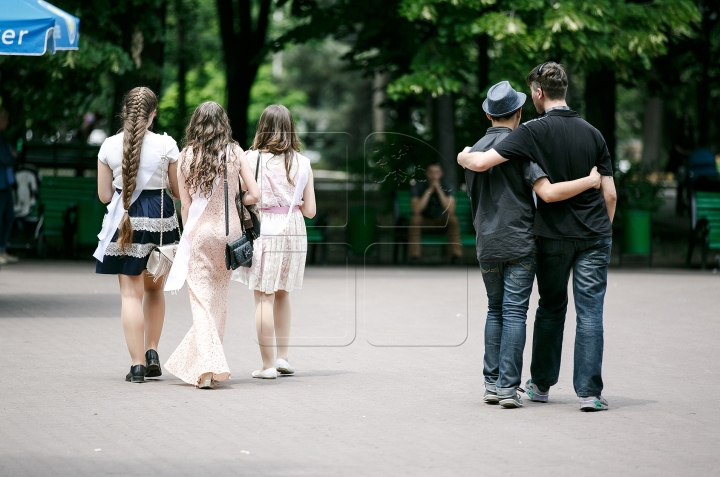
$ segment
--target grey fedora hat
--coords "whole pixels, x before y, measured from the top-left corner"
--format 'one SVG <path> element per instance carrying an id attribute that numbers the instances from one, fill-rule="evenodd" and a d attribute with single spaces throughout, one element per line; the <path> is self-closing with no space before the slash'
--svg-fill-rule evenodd
<path id="1" fill-rule="evenodd" d="M 526 94 L 518 92 L 514 90 L 508 81 L 503 81 L 489 88 L 487 99 L 483 103 L 482 107 L 485 112 L 492 116 L 503 116 L 513 112 L 522 107 L 526 100 Z"/>

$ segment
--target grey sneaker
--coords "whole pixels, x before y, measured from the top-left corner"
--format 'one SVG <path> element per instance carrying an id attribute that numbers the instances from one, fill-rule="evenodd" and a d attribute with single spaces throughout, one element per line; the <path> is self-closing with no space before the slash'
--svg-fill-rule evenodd
<path id="1" fill-rule="evenodd" d="M 499 402 L 498 396 L 496 391 L 486 389 L 484 393 L 483 401 L 488 404 L 498 404 Z"/>
<path id="2" fill-rule="evenodd" d="M 579 397 L 579 407 L 581 411 L 589 412 L 600 411 L 609 409 L 609 404 L 605 398 L 600 395 L 600 396 Z"/>
<path id="3" fill-rule="evenodd" d="M 514 395 L 501 397 L 498 396 L 500 405 L 504 408 L 518 408 L 523 407 L 523 403 L 518 393 L 515 391 Z"/>
<path id="4" fill-rule="evenodd" d="M 527 390 L 525 392 L 528 397 L 531 401 L 547 403 L 548 402 L 549 390 L 542 392 L 538 386 L 529 379 L 526 383 Z"/>

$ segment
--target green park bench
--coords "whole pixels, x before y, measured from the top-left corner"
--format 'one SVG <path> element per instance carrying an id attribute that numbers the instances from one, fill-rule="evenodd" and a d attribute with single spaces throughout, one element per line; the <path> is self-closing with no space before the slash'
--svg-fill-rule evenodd
<path id="1" fill-rule="evenodd" d="M 32 164 L 39 168 L 54 169 L 71 169 L 75 170 L 75 175 L 81 178 L 85 170 L 96 170 L 99 146 L 86 145 L 81 143 L 59 144 L 47 144 L 39 142 L 25 142 L 21 152 L 21 162 Z"/>
<path id="2" fill-rule="evenodd" d="M 400 247 L 403 247 L 403 258 L 406 259 L 408 234 L 407 229 L 410 223 L 410 219 L 413 214 L 411 204 L 411 192 L 407 190 L 396 191 L 395 204 L 395 241 L 393 255 L 394 264 L 398 262 L 398 258 Z M 455 194 L 455 215 L 457 216 L 460 228 L 461 245 L 465 247 L 475 247 L 476 243 L 476 237 L 472 221 L 472 216 L 470 202 L 469 198 L 464 191 L 457 191 Z M 447 235 L 438 235 L 423 233 L 421 237 L 421 243 L 425 245 L 442 245 L 447 244 L 448 240 Z"/>
<path id="3" fill-rule="evenodd" d="M 41 181 L 39 197 L 43 208 L 44 222 L 43 226 L 45 238 L 48 242 L 61 241 L 65 255 L 73 256 L 76 246 L 89 246 L 97 243 L 97 234 L 99 233 L 106 208 L 97 198 L 97 182 L 96 178 L 71 177 L 46 177 Z"/>
<path id="4" fill-rule="evenodd" d="M 695 245 L 699 241 L 702 247 L 701 254 L 702 269 L 705 269 L 707 265 L 707 255 L 709 250 L 720 250 L 720 192 L 700 191 L 692 192 L 691 201 L 691 222 L 692 230 L 690 236 L 687 260 L 687 264 L 690 265 Z"/>

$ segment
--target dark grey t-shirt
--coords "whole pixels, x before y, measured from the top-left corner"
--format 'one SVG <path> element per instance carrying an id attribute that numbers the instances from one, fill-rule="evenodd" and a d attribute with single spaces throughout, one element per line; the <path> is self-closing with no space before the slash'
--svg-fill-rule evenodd
<path id="1" fill-rule="evenodd" d="M 535 253 L 536 249 L 533 229 L 535 208 L 532 192 L 532 187 L 535 182 L 546 175 L 536 163 L 528 161 L 507 161 L 484 172 L 465 171 L 467 190 L 470 200 L 476 236 L 477 259 L 482 262 L 503 262 L 523 257 Z M 473 146 L 472 151 L 487 151 L 499 143 L 512 131 L 507 127 L 492 127 L 487 130 L 487 134 Z"/>

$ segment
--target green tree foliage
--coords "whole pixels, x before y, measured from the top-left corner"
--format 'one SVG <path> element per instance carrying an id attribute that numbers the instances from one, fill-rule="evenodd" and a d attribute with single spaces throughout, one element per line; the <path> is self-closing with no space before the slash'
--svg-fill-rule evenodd
<path id="1" fill-rule="evenodd" d="M 55 0 L 57 6 L 81 18 L 81 26 L 79 50 L 35 57 L 0 57 L 0 95 L 4 104 L 12 113 L 13 133 L 18 134 L 31 127 L 37 137 L 58 140 L 67 139 L 66 132 L 77 128 L 82 121 L 82 114 L 93 109 L 111 118 L 115 116 L 116 106 L 126 90 L 138 85 L 146 85 L 159 92 L 162 79 L 164 25 L 166 0 Z"/>
<path id="2" fill-rule="evenodd" d="M 622 78 L 629 78 L 641 68 L 650 69 L 652 58 L 666 53 L 669 38 L 689 35 L 694 22 L 699 20 L 697 5 L 688 0 L 669 0 L 638 3 L 619 0 L 579 1 L 497 0 L 402 0 L 399 11 L 408 20 L 435 26 L 436 34 L 418 48 L 411 64 L 411 72 L 398 78 L 388 89 L 395 95 L 419 94 L 426 91 L 439 95 L 446 91 L 457 92 L 475 76 L 473 63 L 467 59 L 478 56 L 476 37 L 485 33 L 493 40 L 492 49 L 493 66 L 506 71 L 517 69 L 515 77 L 523 78 L 527 71 L 526 65 L 554 59 L 569 63 L 576 72 L 590 71 L 600 64 L 610 65 Z"/>

